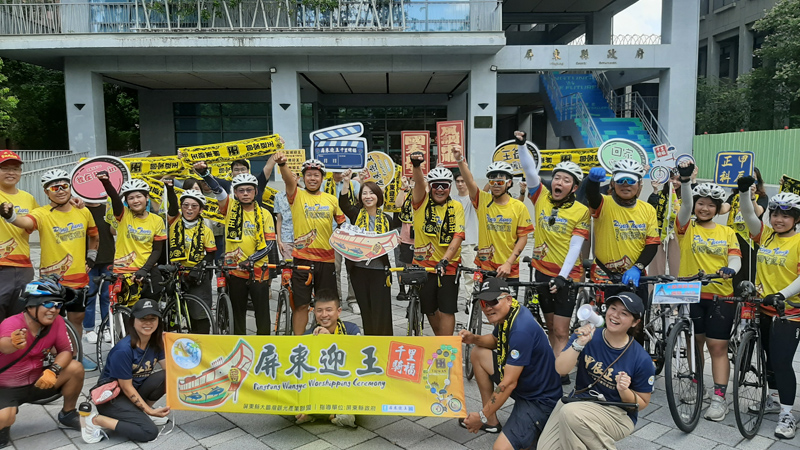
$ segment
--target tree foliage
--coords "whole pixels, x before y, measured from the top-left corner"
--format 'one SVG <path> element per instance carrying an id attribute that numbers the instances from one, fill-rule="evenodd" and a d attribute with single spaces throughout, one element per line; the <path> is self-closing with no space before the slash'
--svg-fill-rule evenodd
<path id="1" fill-rule="evenodd" d="M 738 131 L 748 125 L 749 109 L 747 92 L 746 88 L 726 79 L 719 80 L 718 84 L 712 83 L 705 78 L 698 79 L 697 99 L 696 132 L 700 134 L 707 132 L 712 134 Z"/>
<path id="2" fill-rule="evenodd" d="M 18 104 L 18 99 L 12 95 L 10 95 L 10 89 L 4 85 L 7 81 L 7 77 L 0 72 L 0 132 L 6 129 L 8 125 L 12 122 L 11 114 Z M 3 60 L 0 58 L 0 71 L 3 68 Z"/>

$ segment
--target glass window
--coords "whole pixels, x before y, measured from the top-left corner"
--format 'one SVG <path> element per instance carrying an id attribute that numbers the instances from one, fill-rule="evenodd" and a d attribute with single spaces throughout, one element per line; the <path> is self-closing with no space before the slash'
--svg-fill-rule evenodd
<path id="1" fill-rule="evenodd" d="M 270 103 L 223 103 L 221 106 L 221 111 L 223 116 L 271 116 L 271 107 Z"/>
<path id="2" fill-rule="evenodd" d="M 226 131 L 237 131 L 246 130 L 253 131 L 262 130 L 265 132 L 270 128 L 269 119 L 268 117 L 260 118 L 238 117 L 224 117 L 222 120 L 222 129 Z"/>
<path id="3" fill-rule="evenodd" d="M 189 118 L 175 118 L 175 131 L 207 131 L 212 130 L 217 132 L 220 128 L 220 117 L 193 117 Z"/>
<path id="4" fill-rule="evenodd" d="M 173 105 L 177 147 L 212 144 L 267 135 L 272 133 L 271 103 L 246 103 L 177 103 Z"/>

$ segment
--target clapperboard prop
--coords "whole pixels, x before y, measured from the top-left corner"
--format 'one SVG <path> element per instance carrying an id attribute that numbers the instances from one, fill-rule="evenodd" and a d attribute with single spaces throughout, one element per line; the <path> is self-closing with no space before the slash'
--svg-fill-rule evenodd
<path id="1" fill-rule="evenodd" d="M 310 134 L 312 158 L 322 161 L 328 170 L 339 172 L 351 169 L 355 171 L 363 169 L 366 165 L 367 142 L 365 137 L 361 137 L 364 131 L 363 123 L 350 123 L 314 131 Z"/>
<path id="2" fill-rule="evenodd" d="M 724 187 L 736 187 L 738 179 L 743 176 L 752 176 L 754 167 L 754 153 L 748 151 L 744 152 L 740 151 L 731 151 L 729 152 L 718 152 L 717 157 L 715 171 L 714 183 Z"/>

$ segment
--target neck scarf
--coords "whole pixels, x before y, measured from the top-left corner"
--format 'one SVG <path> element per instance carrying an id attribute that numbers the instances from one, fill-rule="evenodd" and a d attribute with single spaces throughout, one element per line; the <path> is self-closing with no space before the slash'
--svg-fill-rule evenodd
<path id="1" fill-rule="evenodd" d="M 506 363 L 509 349 L 509 338 L 510 330 L 520 310 L 520 304 L 516 299 L 512 299 L 510 312 L 505 320 L 498 328 L 498 334 L 496 358 L 500 379 L 502 381 L 504 374 L 504 367 Z"/>
<path id="2" fill-rule="evenodd" d="M 440 246 L 444 246 L 449 245 L 452 241 L 456 228 L 454 206 L 454 202 L 449 196 L 445 205 L 446 211 L 440 227 L 437 223 L 436 216 L 434 212 L 435 204 L 431 196 L 429 194 L 427 204 L 424 211 L 425 223 L 423 229 L 423 233 L 430 236 L 438 236 L 438 242 Z"/>
<path id="3" fill-rule="evenodd" d="M 226 239 L 235 242 L 241 242 L 244 230 L 244 214 L 243 205 L 235 199 L 231 199 L 232 203 L 231 208 L 231 213 L 226 224 Z M 263 212 L 259 204 L 253 201 L 255 220 L 255 228 L 256 250 L 263 249 L 266 245 L 263 227 Z"/>
<path id="4" fill-rule="evenodd" d="M 562 209 L 567 209 L 573 206 L 575 201 L 575 197 L 574 193 L 570 193 L 565 199 L 560 202 L 554 199 L 551 192 L 548 192 L 548 200 L 555 208 Z"/>
<path id="5" fill-rule="evenodd" d="M 615 190 L 611 189 L 610 193 L 615 202 L 621 206 L 626 207 L 630 207 L 635 206 L 638 200 L 638 195 L 629 200 L 624 200 L 619 197 L 616 193 Z"/>
<path id="6" fill-rule="evenodd" d="M 341 319 L 337 319 L 337 324 L 336 329 L 334 334 L 341 335 L 347 335 L 347 331 L 344 323 Z"/>
<path id="7" fill-rule="evenodd" d="M 170 237 L 169 247 L 170 249 L 169 257 L 171 261 L 184 261 L 198 263 L 205 257 L 205 248 L 203 242 L 203 225 L 199 221 L 199 217 L 195 223 L 195 227 L 199 227 L 192 240 L 188 253 L 185 243 L 186 224 L 181 217 L 176 224 L 173 232 Z"/>
<path id="8" fill-rule="evenodd" d="M 369 230 L 369 215 L 366 209 L 362 208 L 359 212 L 354 225 L 367 231 L 373 231 L 380 235 L 389 231 L 389 223 L 381 208 L 377 208 L 375 219 L 375 230 Z"/>
<path id="9" fill-rule="evenodd" d="M 399 218 L 403 223 L 413 223 L 413 214 L 412 197 L 411 192 L 408 192 L 401 208 Z"/>
<path id="10" fill-rule="evenodd" d="M 333 195 L 338 198 L 336 194 L 336 188 L 337 184 L 332 177 L 325 182 L 325 192 L 329 194 Z M 355 196 L 354 187 L 352 181 L 349 181 L 348 200 L 351 205 L 357 205 L 357 201 Z"/>

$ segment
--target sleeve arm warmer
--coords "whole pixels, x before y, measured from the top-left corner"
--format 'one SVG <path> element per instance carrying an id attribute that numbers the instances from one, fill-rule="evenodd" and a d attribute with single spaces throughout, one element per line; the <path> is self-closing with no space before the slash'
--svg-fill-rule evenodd
<path id="1" fill-rule="evenodd" d="M 534 158 L 528 150 L 526 145 L 518 145 L 518 153 L 520 162 L 528 184 L 529 191 L 536 191 L 541 183 L 541 179 L 540 179 Z"/>
<path id="2" fill-rule="evenodd" d="M 737 255 L 728 255 L 728 267 L 732 269 L 736 272 L 738 273 L 741 268 L 741 257 Z"/>
<path id="3" fill-rule="evenodd" d="M 761 220 L 757 217 L 755 213 L 753 204 L 751 200 L 745 196 L 744 200 L 743 202 L 742 197 L 740 194 L 740 209 L 742 213 L 744 221 L 751 235 L 756 235 L 760 232 L 762 225 Z"/>
<path id="4" fill-rule="evenodd" d="M 174 188 L 172 185 L 166 184 L 168 207 L 167 215 L 170 217 L 177 217 L 179 213 L 179 202 Z"/>
<path id="5" fill-rule="evenodd" d="M 101 181 L 108 195 L 111 200 L 113 213 L 115 217 L 119 217 L 123 215 L 124 211 L 124 205 L 119 195 L 119 194 L 108 179 L 102 179 Z"/>
<path id="6" fill-rule="evenodd" d="M 779 292 L 784 295 L 787 299 L 800 293 L 800 276 L 798 276 L 793 282 Z"/>
<path id="7" fill-rule="evenodd" d="M 678 223 L 682 226 L 686 225 L 689 221 L 692 213 L 693 201 L 682 201 L 681 206 L 679 210 L 677 215 Z M 681 199 L 692 199 L 692 190 L 690 182 L 681 183 Z"/>
<path id="8" fill-rule="evenodd" d="M 153 241 L 152 250 L 150 255 L 145 263 L 142 268 L 149 272 L 157 263 L 163 250 L 164 245 L 165 241 L 161 240 L 159 241 Z"/>
<path id="9" fill-rule="evenodd" d="M 570 240 L 569 249 L 559 274 L 562 278 L 569 278 L 569 275 L 573 268 L 577 260 L 580 255 L 584 240 L 583 236 L 573 235 Z"/>
<path id="10" fill-rule="evenodd" d="M 647 244 L 644 248 L 636 262 L 641 264 L 645 267 L 649 265 L 655 256 L 658 248 L 660 244 Z"/>
<path id="11" fill-rule="evenodd" d="M 584 182 L 586 185 L 586 195 L 588 202 L 589 206 L 592 210 L 596 210 L 601 206 L 602 202 L 602 196 L 600 193 L 600 183 L 595 181 L 590 180 L 587 178 Z"/>

